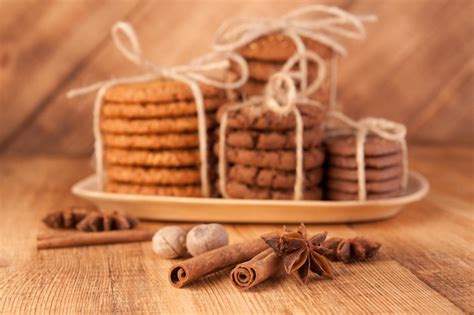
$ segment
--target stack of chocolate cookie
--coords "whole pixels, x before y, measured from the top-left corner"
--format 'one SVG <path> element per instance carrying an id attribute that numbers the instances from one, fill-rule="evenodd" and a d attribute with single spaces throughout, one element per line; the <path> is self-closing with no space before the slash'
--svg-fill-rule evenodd
<path id="1" fill-rule="evenodd" d="M 401 146 L 399 142 L 386 140 L 374 135 L 368 135 L 365 141 L 364 148 L 364 156 L 367 199 L 380 199 L 394 197 L 400 195 L 402 188 L 403 166 L 403 158 Z M 330 200 L 357 200 L 359 191 L 358 178 L 358 171 L 356 157 L 356 140 L 354 135 L 347 136 L 337 136 L 326 139 L 327 155 L 327 168 L 325 174 L 326 198 Z"/>
<path id="2" fill-rule="evenodd" d="M 104 173 L 105 177 L 104 190 L 111 192 L 176 196 L 202 196 L 201 185 L 198 125 L 196 106 L 192 92 L 186 84 L 178 81 L 162 79 L 151 82 L 112 86 L 104 95 L 100 120 L 100 128 L 102 133 Z M 216 125 L 215 112 L 220 105 L 226 101 L 223 90 L 201 84 L 204 101 L 207 128 L 211 136 Z M 213 155 L 209 151 L 208 158 L 209 170 L 216 170 Z M 208 137 L 208 146 L 213 145 L 212 137 Z"/>
<path id="3" fill-rule="evenodd" d="M 249 96 L 262 95 L 266 84 L 270 76 L 280 71 L 287 60 L 296 53 L 296 47 L 293 41 L 288 37 L 280 33 L 276 33 L 260 37 L 251 43 L 240 48 L 236 51 L 247 60 L 249 68 L 249 81 L 238 90 L 242 98 L 248 98 Z M 324 104 L 329 104 L 330 94 L 330 75 L 331 59 L 334 53 L 331 48 L 315 41 L 303 37 L 303 41 L 308 51 L 312 51 L 319 55 L 326 62 L 326 77 L 321 87 L 310 97 Z M 311 81 L 316 77 L 317 71 L 317 65 L 308 62 L 308 80 Z"/>
<path id="4" fill-rule="evenodd" d="M 235 111 L 229 111 L 227 120 L 225 150 L 225 160 L 227 172 L 225 186 L 225 190 L 229 198 L 252 199 L 293 199 L 296 173 L 295 118 L 293 114 L 282 116 L 261 108 L 245 107 Z M 304 185 L 303 198 L 309 200 L 320 200 L 322 195 L 319 185 L 322 179 L 322 166 L 324 159 L 324 152 L 321 146 L 323 138 L 323 131 L 321 124 L 324 118 L 324 113 L 320 108 L 304 105 L 298 106 L 302 116 L 304 125 L 303 143 L 304 151 L 303 163 L 304 167 Z M 220 123 L 223 113 L 228 110 L 226 105 L 218 110 L 217 119 Z M 215 153 L 221 160 L 218 143 L 215 144 Z"/>

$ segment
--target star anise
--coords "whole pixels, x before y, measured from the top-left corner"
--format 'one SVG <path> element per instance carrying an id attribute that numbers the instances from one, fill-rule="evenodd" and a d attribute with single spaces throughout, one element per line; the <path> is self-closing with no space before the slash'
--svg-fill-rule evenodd
<path id="1" fill-rule="evenodd" d="M 98 211 L 96 212 L 91 212 L 79 222 L 76 226 L 77 229 L 82 231 L 89 232 L 105 231 L 114 230 L 121 230 L 132 229 L 140 222 L 134 217 L 129 215 L 123 214 L 116 212 L 109 213 Z"/>
<path id="2" fill-rule="evenodd" d="M 327 232 L 317 234 L 308 239 L 305 226 L 301 224 L 297 231 L 293 231 L 283 228 L 283 232 L 279 232 L 262 235 L 262 239 L 272 248 L 278 256 L 282 257 L 284 268 L 287 273 L 295 273 L 303 283 L 307 282 L 310 272 L 314 273 L 322 277 L 333 278 L 332 270 L 329 262 L 324 256 L 328 250 L 321 246 L 327 236 Z"/>
<path id="3" fill-rule="evenodd" d="M 331 238 L 323 242 L 322 246 L 326 248 L 328 252 L 325 256 L 334 261 L 341 261 L 347 263 L 369 259 L 376 255 L 381 245 L 380 243 L 367 239 L 363 237 L 357 237 L 349 239 L 344 239 L 336 237 Z"/>
<path id="4" fill-rule="evenodd" d="M 52 228 L 74 228 L 80 221 L 86 217 L 89 212 L 87 209 L 79 207 L 71 207 L 68 209 L 53 212 L 45 216 L 42 221 L 48 226 Z"/>

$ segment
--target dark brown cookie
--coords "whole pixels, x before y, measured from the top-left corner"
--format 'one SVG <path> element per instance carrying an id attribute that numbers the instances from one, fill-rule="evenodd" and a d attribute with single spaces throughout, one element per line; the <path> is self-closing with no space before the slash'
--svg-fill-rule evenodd
<path id="1" fill-rule="evenodd" d="M 185 117 L 153 119 L 134 119 L 112 118 L 106 118 L 101 120 L 100 125 L 102 132 L 107 133 L 132 134 L 149 134 L 172 133 L 190 132 L 198 130 L 198 122 L 196 116 L 185 116 Z M 216 125 L 215 114 L 208 114 L 206 117 L 206 123 L 208 128 L 212 128 Z"/>
<path id="2" fill-rule="evenodd" d="M 246 130 L 229 130 L 227 133 L 227 145 L 235 148 L 252 149 L 272 150 L 285 149 L 296 149 L 295 140 L 295 131 L 290 130 L 284 133 L 280 132 L 270 132 Z M 303 146 L 305 149 L 320 146 L 323 140 L 324 132 L 322 128 L 318 126 L 305 130 L 303 134 Z"/>
<path id="3" fill-rule="evenodd" d="M 270 131 L 271 130 L 294 130 L 296 125 L 294 113 L 283 116 L 278 115 L 273 112 L 264 109 L 260 107 L 246 107 L 235 111 L 228 111 L 228 118 L 227 127 L 232 129 L 245 130 L 249 129 Z M 300 105 L 298 108 L 302 116 L 305 129 L 320 126 L 324 119 L 325 115 L 325 111 L 317 107 L 306 105 Z M 220 122 L 223 114 L 226 111 L 227 107 L 233 104 L 228 104 L 219 108 L 216 116 L 218 121 Z"/>
<path id="4" fill-rule="evenodd" d="M 278 190 L 266 188 L 251 186 L 234 181 L 230 181 L 226 183 L 226 191 L 230 198 L 245 199 L 262 199 L 285 200 L 292 200 L 294 197 L 294 189 Z M 310 188 L 306 188 L 303 193 L 303 200 L 320 200 L 322 196 L 321 188 L 317 187 L 312 187 Z"/>
<path id="5" fill-rule="evenodd" d="M 335 190 L 329 190 L 325 191 L 326 199 L 336 201 L 341 201 L 358 200 L 359 198 L 357 193 L 348 193 Z M 391 198 L 397 197 L 401 195 L 402 191 L 400 190 L 396 190 L 396 191 L 381 193 L 371 193 L 367 194 L 367 200 L 373 200 Z"/>
<path id="6" fill-rule="evenodd" d="M 278 189 L 290 189 L 294 187 L 296 178 L 295 172 L 282 171 L 266 168 L 262 168 L 240 165 L 234 165 L 228 168 L 228 179 L 231 181 L 236 181 L 244 184 L 262 187 L 266 187 Z M 316 169 L 306 170 L 304 176 L 304 187 L 310 187 L 317 186 L 321 181 L 323 172 L 321 167 Z"/>
<path id="7" fill-rule="evenodd" d="M 246 58 L 255 60 L 268 61 L 275 61 L 280 62 L 285 61 L 295 54 L 297 51 L 294 42 L 288 37 L 280 33 L 275 33 L 263 36 L 262 36 L 250 43 L 238 49 L 239 53 Z M 333 55 L 333 51 L 331 48 L 313 40 L 307 38 L 303 38 L 303 41 L 307 49 L 316 53 L 324 59 L 330 59 Z"/>
<path id="8" fill-rule="evenodd" d="M 294 171 L 296 166 L 296 152 L 292 150 L 279 150 L 273 151 L 257 150 L 235 149 L 227 146 L 226 151 L 227 162 L 236 164 L 281 170 Z M 313 148 L 304 151 L 303 158 L 304 170 L 312 169 L 320 167 L 324 161 L 325 153 L 319 148 Z M 218 155 L 218 142 L 214 147 L 216 155 Z"/>
<path id="9" fill-rule="evenodd" d="M 104 186 L 104 191 L 109 192 L 127 194 L 150 195 L 172 196 L 175 197 L 202 197 L 202 193 L 200 185 L 178 185 L 174 186 L 166 185 L 145 185 L 129 184 L 112 181 L 107 181 Z"/>
<path id="10" fill-rule="evenodd" d="M 368 135 L 365 140 L 364 147 L 365 156 L 378 156 L 392 154 L 396 153 L 401 152 L 401 146 L 399 142 L 387 140 L 375 135 Z M 347 135 L 343 136 L 337 136 L 326 139 L 326 143 L 328 152 L 336 155 L 351 156 L 356 154 L 356 137 L 353 135 Z"/>
<path id="11" fill-rule="evenodd" d="M 197 111 L 196 103 L 193 101 L 179 101 L 175 102 L 163 103 L 158 104 L 154 103 L 115 103 L 107 102 L 102 105 L 102 115 L 106 118 L 164 118 L 188 116 L 196 115 Z M 220 98 L 210 98 L 208 99 L 204 99 L 204 108 L 206 112 L 215 112 L 219 106 L 226 102 L 226 99 Z"/>
<path id="12" fill-rule="evenodd" d="M 124 84 L 113 86 L 107 90 L 104 96 L 104 101 L 108 102 L 127 103 L 155 103 L 179 101 L 194 100 L 194 97 L 190 88 L 187 84 L 179 81 L 167 79 L 161 79 L 148 82 Z M 204 97 L 225 97 L 225 92 L 221 89 L 203 84 L 199 84 Z"/>
<path id="13" fill-rule="evenodd" d="M 397 191 L 401 189 L 402 183 L 402 178 L 401 177 L 382 181 L 370 181 L 366 182 L 366 191 L 369 193 L 381 193 Z M 328 179 L 326 182 L 326 186 L 330 189 L 350 193 L 358 193 L 359 189 L 358 181 L 339 180 L 333 179 Z"/>
<path id="14" fill-rule="evenodd" d="M 235 90 L 240 94 L 243 99 L 248 98 L 252 96 L 259 96 L 264 95 L 264 91 L 266 83 L 250 79 L 243 85 Z M 321 87 L 313 93 L 309 95 L 309 98 L 316 100 L 323 104 L 328 104 L 330 97 L 330 84 L 328 79 L 321 86 Z M 297 89 L 299 86 L 299 84 L 296 84 Z"/>
<path id="15" fill-rule="evenodd" d="M 403 170 L 401 166 L 391 166 L 393 167 L 381 168 L 365 168 L 365 177 L 367 181 L 382 181 L 390 179 L 397 178 L 401 177 Z M 336 167 L 329 167 L 326 173 L 328 178 L 335 179 L 349 180 L 353 181 L 357 181 L 358 177 L 358 173 L 357 169 L 352 169 Z"/>
<path id="16" fill-rule="evenodd" d="M 366 156 L 364 161 L 366 167 L 375 168 L 383 168 L 395 166 L 402 165 L 403 158 L 401 152 L 398 153 L 373 157 Z M 328 165 L 344 168 L 356 169 L 357 167 L 356 156 L 347 156 L 327 154 Z"/>

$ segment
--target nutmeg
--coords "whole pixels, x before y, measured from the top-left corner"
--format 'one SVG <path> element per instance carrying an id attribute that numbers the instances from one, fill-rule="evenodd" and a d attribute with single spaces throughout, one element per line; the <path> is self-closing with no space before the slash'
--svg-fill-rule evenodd
<path id="1" fill-rule="evenodd" d="M 178 226 L 166 226 L 156 232 L 152 239 L 152 248 L 155 253 L 160 257 L 169 259 L 174 258 L 181 257 L 186 255 L 186 231 Z"/>
<path id="2" fill-rule="evenodd" d="M 186 239 L 186 246 L 188 251 L 192 256 L 196 256 L 206 252 L 223 246 L 228 245 L 229 241 L 228 235 L 226 230 L 223 226 L 219 224 L 214 223 L 212 224 L 204 224 L 198 225 L 192 228 L 188 233 Z"/>

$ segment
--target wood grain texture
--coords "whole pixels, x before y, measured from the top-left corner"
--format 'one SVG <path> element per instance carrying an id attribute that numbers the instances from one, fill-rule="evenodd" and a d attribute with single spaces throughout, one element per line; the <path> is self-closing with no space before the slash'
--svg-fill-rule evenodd
<path id="1" fill-rule="evenodd" d="M 426 199 L 403 210 L 401 214 L 391 220 L 345 225 L 308 225 L 309 234 L 327 230 L 330 235 L 350 237 L 362 234 L 382 242 L 381 254 L 373 262 L 348 265 L 337 263 L 335 280 L 313 280 L 303 288 L 294 277 L 281 277 L 269 280 L 248 292 L 241 292 L 233 288 L 228 277 L 229 270 L 209 276 L 182 290 L 172 288 L 167 281 L 167 272 L 173 261 L 162 260 L 153 255 L 149 243 L 116 245 L 42 251 L 35 250 L 35 236 L 46 229 L 40 222 L 40 218 L 51 209 L 83 202 L 72 198 L 68 191 L 71 185 L 91 172 L 88 158 L 0 157 L 0 190 L 2 194 L 2 219 L 0 223 L 0 260 L 5 267 L 0 267 L 0 313 L 171 313 L 207 313 L 212 312 L 224 314 L 261 313 L 421 313 L 425 314 L 474 312 L 474 276 L 472 236 L 474 187 L 472 185 L 474 152 L 472 148 L 448 146 L 413 146 L 410 151 L 410 161 L 412 168 L 424 174 L 432 183 L 432 190 Z M 254 238 L 266 232 L 278 229 L 277 225 L 256 225 L 228 224 L 231 242 Z M 143 227 L 161 227 L 163 223 L 146 222 Z M 440 170 L 441 161 L 452 161 L 443 165 L 441 177 Z"/>
<path id="2" fill-rule="evenodd" d="M 278 16 L 310 1 L 208 1 L 204 2 L 188 1 L 119 1 L 52 1 L 47 3 L 6 0 L 1 3 L 0 42 L 0 73 L 2 114 L 0 118 L 0 152 L 33 153 L 37 152 L 85 156 L 92 151 L 92 95 L 71 100 L 65 99 L 65 93 L 71 88 L 114 77 L 133 74 L 140 72 L 121 57 L 110 41 L 109 30 L 115 20 L 125 19 L 133 23 L 137 30 L 145 53 L 154 62 L 166 66 L 187 62 L 192 58 L 208 51 L 214 31 L 226 18 L 237 15 L 266 16 Z M 469 0 L 429 0 L 347 1 L 322 1 L 322 3 L 338 5 L 356 14 L 374 13 L 379 16 L 379 22 L 368 25 L 368 39 L 363 42 L 344 41 L 351 54 L 341 61 L 339 76 L 339 100 L 347 112 L 356 117 L 369 115 L 386 117 L 407 124 L 410 139 L 415 142 L 465 143 L 474 144 L 472 125 L 474 121 L 473 90 L 473 31 L 472 14 L 474 2 Z"/>

